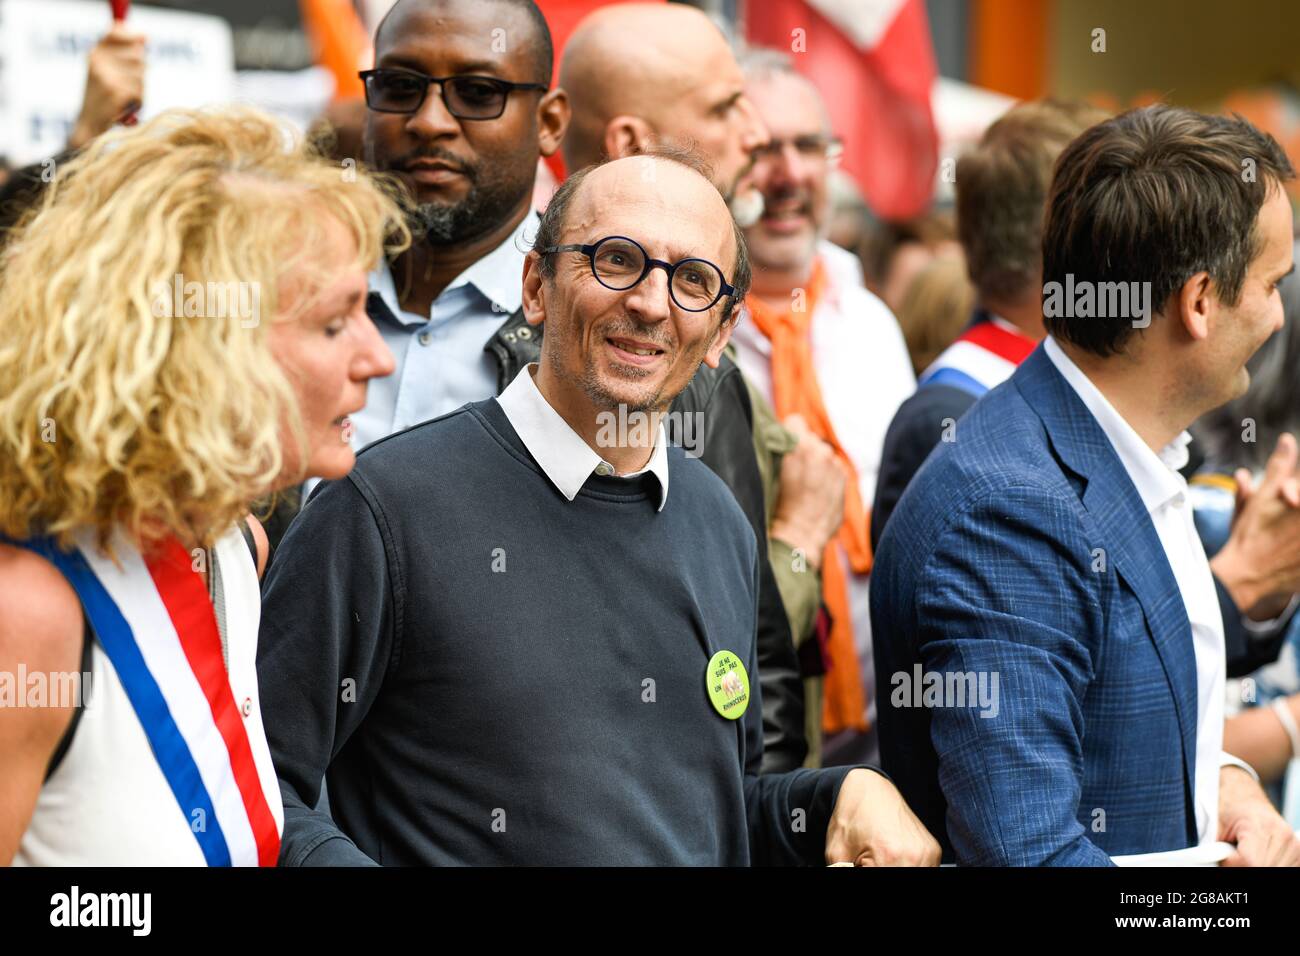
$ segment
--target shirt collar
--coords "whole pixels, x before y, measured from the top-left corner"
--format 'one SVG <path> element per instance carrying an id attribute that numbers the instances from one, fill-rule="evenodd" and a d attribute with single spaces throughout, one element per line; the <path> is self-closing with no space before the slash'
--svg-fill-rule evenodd
<path id="1" fill-rule="evenodd" d="M 1157 454 L 1141 438 L 1132 427 L 1114 408 L 1101 392 L 1049 335 L 1043 344 L 1046 354 L 1095 418 L 1116 452 L 1149 513 L 1153 513 L 1177 497 L 1186 493 L 1186 481 L 1179 472 L 1189 459 L 1188 445 L 1193 437 L 1184 430 Z"/>
<path id="2" fill-rule="evenodd" d="M 526 245 L 526 235 L 535 235 L 540 223 L 537 213 L 531 209 L 513 232 L 501 244 L 469 266 L 449 284 L 440 296 L 467 285 L 474 287 L 504 315 L 511 315 L 520 308 L 522 301 L 522 274 Z M 394 316 L 405 324 L 428 321 L 429 316 L 413 317 L 400 308 L 390 264 L 385 259 L 369 276 L 369 288 L 380 295 Z"/>
<path id="3" fill-rule="evenodd" d="M 537 387 L 533 377 L 537 363 L 525 366 L 507 388 L 496 399 L 522 442 L 547 477 L 568 500 L 572 502 L 592 473 L 614 475 L 613 467 L 591 448 L 550 404 Z M 645 467 L 627 478 L 649 472 L 657 478 L 660 491 L 657 511 L 662 511 L 667 499 L 669 479 L 666 433 L 661 421 L 656 437 L 654 451 Z"/>

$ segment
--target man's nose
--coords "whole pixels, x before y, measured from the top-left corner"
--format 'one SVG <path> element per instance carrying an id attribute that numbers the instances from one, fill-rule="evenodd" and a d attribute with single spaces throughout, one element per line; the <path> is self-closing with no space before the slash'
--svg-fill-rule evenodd
<path id="1" fill-rule="evenodd" d="M 645 323 L 656 323 L 667 320 L 671 314 L 671 301 L 667 272 L 661 267 L 653 267 L 645 278 L 628 292 L 625 301 L 627 308 Z"/>
<path id="2" fill-rule="evenodd" d="M 785 140 L 773 157 L 773 172 L 772 179 L 775 184 L 786 185 L 803 185 L 807 183 L 811 172 L 810 164 L 794 143 Z"/>
<path id="3" fill-rule="evenodd" d="M 756 109 L 746 96 L 742 96 L 737 102 L 737 114 L 740 118 L 741 125 L 740 138 L 742 149 L 750 153 L 767 145 L 770 140 L 769 132 Z"/>
<path id="4" fill-rule="evenodd" d="M 419 109 L 411 115 L 406 124 L 409 131 L 423 139 L 432 139 L 444 136 L 454 136 L 460 132 L 459 122 L 448 110 L 443 98 L 441 84 L 429 84 L 425 98 Z"/>

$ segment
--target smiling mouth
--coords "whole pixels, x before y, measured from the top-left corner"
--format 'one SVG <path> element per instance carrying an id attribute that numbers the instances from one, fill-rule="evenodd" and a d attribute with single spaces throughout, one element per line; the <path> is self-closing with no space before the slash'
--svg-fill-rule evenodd
<path id="1" fill-rule="evenodd" d="M 649 365 L 665 354 L 664 350 L 652 344 L 614 337 L 608 337 L 604 340 L 614 350 L 616 357 L 629 364 L 640 365 Z"/>
<path id="2" fill-rule="evenodd" d="M 763 221 L 789 221 L 806 219 L 808 215 L 808 209 L 805 202 L 791 203 L 768 202 L 765 206 L 763 217 Z"/>

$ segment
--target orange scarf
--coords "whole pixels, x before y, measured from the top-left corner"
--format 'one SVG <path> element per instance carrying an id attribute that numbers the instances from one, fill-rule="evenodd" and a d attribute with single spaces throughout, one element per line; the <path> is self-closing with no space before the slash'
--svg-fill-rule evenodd
<path id="1" fill-rule="evenodd" d="M 854 574 L 868 574 L 872 563 L 869 528 L 870 513 L 862 501 L 855 468 L 837 438 L 825 406 L 813 365 L 810 328 L 818 302 L 826 289 L 826 275 L 821 259 L 816 260 L 803 300 L 795 299 L 789 311 L 776 311 L 751 294 L 745 301 L 755 325 L 772 344 L 771 355 L 773 402 L 778 418 L 801 414 L 811 431 L 832 447 L 847 471 L 843 525 L 827 545 L 822 561 L 823 597 L 832 619 L 828 648 L 829 664 L 826 676 L 822 723 L 826 734 L 846 729 L 867 730 L 865 699 L 854 637 L 848 590 L 848 579 L 839 551 L 841 547 Z"/>

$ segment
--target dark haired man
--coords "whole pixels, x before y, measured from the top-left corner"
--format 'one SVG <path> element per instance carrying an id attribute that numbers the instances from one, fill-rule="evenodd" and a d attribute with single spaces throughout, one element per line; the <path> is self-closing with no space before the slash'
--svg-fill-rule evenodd
<path id="1" fill-rule="evenodd" d="M 564 91 L 550 88 L 552 57 L 549 29 L 532 1 L 399 0 L 375 32 L 376 69 L 365 74 L 368 113 L 363 142 L 367 161 L 374 169 L 394 173 L 407 185 L 415 204 L 413 245 L 372 277 L 369 311 L 398 362 L 395 374 L 376 382 L 364 409 L 352 417 L 357 448 L 404 428 L 499 392 L 498 360 L 484 346 L 520 304 L 519 283 L 525 247 L 538 225 L 531 204 L 538 158 L 558 149 L 570 113 Z"/>
<path id="2" fill-rule="evenodd" d="M 745 249 L 720 195 L 694 165 L 674 157 L 644 156 L 613 162 L 570 178 L 548 207 L 523 273 L 523 308 L 529 327 L 548 325 L 539 363 L 525 367 L 504 393 L 385 438 L 361 452 L 354 473 L 317 493 L 290 530 L 267 579 L 259 667 L 286 809 L 283 861 L 288 864 L 710 864 L 862 862 L 933 863 L 939 851 L 886 778 L 865 768 L 759 775 L 763 724 L 756 672 L 760 555 L 751 526 L 722 481 L 666 440 L 663 417 L 701 365 L 716 366 L 732 329 L 731 311 L 750 283 Z M 626 408 L 646 417 L 647 424 L 601 438 L 609 417 Z M 328 780 L 333 818 L 314 808 L 323 774 Z"/>
<path id="3" fill-rule="evenodd" d="M 1278 144 L 1245 122 L 1153 106 L 1095 125 L 1067 146 L 1057 163 L 1043 230 L 1046 341 L 961 420 L 959 440 L 944 444 L 929 458 L 902 497 L 880 543 L 871 598 L 879 664 L 894 688 L 890 711 L 900 788 L 960 864 L 1108 864 L 1112 855 L 1172 850 L 1222 840 L 1237 844 L 1229 863 L 1300 864 L 1300 843 L 1268 802 L 1249 768 L 1223 752 L 1224 628 L 1216 577 L 1241 607 L 1275 612 L 1289 599 L 1293 581 L 1248 573 L 1266 527 L 1298 533 L 1296 513 L 1278 494 L 1286 470 L 1278 465 L 1248 503 L 1212 571 L 1194 527 L 1180 466 L 1186 459 L 1187 425 L 1245 389 L 1247 359 L 1283 321 L 1276 285 L 1292 268 L 1292 214 L 1281 184 L 1294 174 Z M 1066 288 L 1078 295 L 1055 308 Z"/>

